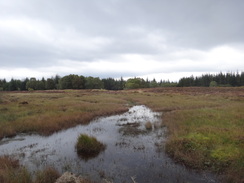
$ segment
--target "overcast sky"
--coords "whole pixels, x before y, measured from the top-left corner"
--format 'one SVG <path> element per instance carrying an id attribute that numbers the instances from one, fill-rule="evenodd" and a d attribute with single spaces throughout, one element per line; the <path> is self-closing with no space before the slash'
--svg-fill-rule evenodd
<path id="1" fill-rule="evenodd" d="M 117 78 L 123 77 L 125 78 L 137 76 L 152 79 L 152 78 L 175 81 L 184 76 L 197 75 L 204 73 L 213 73 L 233 71 L 244 71 L 244 0 L 238 0 L 68 0 L 0 0 L 0 79 L 22 79 L 26 77 L 46 78 L 58 75 L 62 76 L 70 74 L 74 74 L 104 78 L 110 77 Z"/>

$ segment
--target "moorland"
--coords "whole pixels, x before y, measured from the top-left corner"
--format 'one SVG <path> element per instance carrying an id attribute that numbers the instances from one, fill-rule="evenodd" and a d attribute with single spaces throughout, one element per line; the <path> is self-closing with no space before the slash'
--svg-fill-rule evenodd
<path id="1" fill-rule="evenodd" d="M 168 130 L 166 146 L 166 152 L 177 162 L 198 170 L 209 170 L 218 174 L 221 180 L 228 182 L 244 182 L 244 87 L 170 87 L 168 88 L 157 88 L 115 91 L 101 90 L 56 90 L 34 91 L 24 91 L 0 92 L 0 139 L 14 136 L 20 133 L 37 133 L 43 135 L 49 135 L 55 132 L 75 126 L 79 124 L 86 124 L 98 117 L 121 113 L 127 111 L 130 106 L 140 104 L 145 105 L 155 111 L 163 112 L 162 119 L 162 123 L 166 126 Z M 42 182 L 39 180 L 49 180 L 48 176 L 53 178 L 58 177 L 58 173 L 49 167 L 45 170 L 40 170 L 34 179 L 30 175 L 28 170 L 18 164 L 17 160 L 11 158 L 7 156 L 0 157 L 0 181 L 11 182 Z"/>

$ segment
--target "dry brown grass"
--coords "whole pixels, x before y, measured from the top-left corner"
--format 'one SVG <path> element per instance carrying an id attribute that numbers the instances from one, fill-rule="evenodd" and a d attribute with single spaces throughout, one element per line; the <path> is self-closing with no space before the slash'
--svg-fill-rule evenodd
<path id="1" fill-rule="evenodd" d="M 0 182 L 3 183 L 54 183 L 59 176 L 60 178 L 60 174 L 54 169 L 49 167 L 41 171 L 38 171 L 33 178 L 26 168 L 20 165 L 18 161 L 14 159 L 9 156 L 3 156 L 1 157 L 0 158 Z"/>
<path id="2" fill-rule="evenodd" d="M 149 121 L 145 123 L 145 127 L 147 130 L 151 130 L 152 128 L 153 127 L 151 122 Z"/>
<path id="3" fill-rule="evenodd" d="M 15 160 L 11 158 L 8 156 L 3 156 L 1 157 L 0 158 L 0 182 L 3 183 L 30 183 L 32 182 L 30 173 L 23 167 L 20 166 L 18 160 Z"/>
<path id="4" fill-rule="evenodd" d="M 51 167 L 47 167 L 47 168 L 41 171 L 39 171 L 36 173 L 34 183 L 54 183 L 60 176 L 59 172 L 53 168 Z"/>

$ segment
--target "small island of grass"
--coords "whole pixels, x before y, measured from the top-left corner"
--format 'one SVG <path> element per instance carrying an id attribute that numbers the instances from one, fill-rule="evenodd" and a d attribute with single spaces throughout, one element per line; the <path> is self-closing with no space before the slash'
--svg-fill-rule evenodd
<path id="1" fill-rule="evenodd" d="M 76 144 L 76 148 L 78 155 L 84 159 L 88 159 L 94 157 L 96 157 L 101 151 L 105 150 L 106 145 L 105 145 L 97 140 L 95 137 L 89 136 L 85 134 L 80 134 L 80 136 L 79 136 Z"/>

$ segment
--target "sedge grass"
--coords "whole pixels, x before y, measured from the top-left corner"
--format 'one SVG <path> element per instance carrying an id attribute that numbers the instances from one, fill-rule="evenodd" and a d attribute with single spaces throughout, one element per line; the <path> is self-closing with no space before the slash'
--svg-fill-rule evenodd
<path id="1" fill-rule="evenodd" d="M 36 172 L 34 176 L 32 176 L 28 170 L 24 167 L 19 164 L 18 160 L 11 158 L 13 157 L 7 156 L 1 156 L 0 159 L 0 182 L 3 183 L 54 183 L 59 176 L 60 178 L 60 175 L 57 170 L 56 170 L 52 168 L 48 167 L 40 171 Z"/>
<path id="2" fill-rule="evenodd" d="M 98 141 L 95 137 L 89 136 L 85 134 L 80 134 L 80 135 L 77 140 L 76 147 L 77 152 L 81 157 L 85 159 L 89 159 L 89 158 L 97 156 L 100 152 L 104 150 L 106 146 L 102 143 Z"/>

